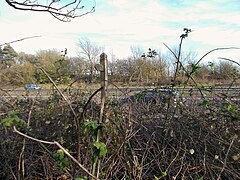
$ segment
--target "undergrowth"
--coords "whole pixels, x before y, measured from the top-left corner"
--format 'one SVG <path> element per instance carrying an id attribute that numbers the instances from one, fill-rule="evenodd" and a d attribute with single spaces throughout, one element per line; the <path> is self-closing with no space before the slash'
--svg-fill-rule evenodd
<path id="1" fill-rule="evenodd" d="M 71 94 L 71 102 L 64 95 L 57 91 L 47 99 L 25 97 L 1 99 L 0 112 L 0 179 L 91 179 L 184 179 L 240 179 L 240 139 L 239 92 L 233 95 L 226 92 L 216 93 L 213 87 L 202 87 L 194 80 L 194 73 L 199 69 L 198 64 L 208 53 L 196 63 L 192 65 L 192 69 L 187 71 L 181 64 L 181 49 L 183 41 L 192 30 L 184 29 L 184 33 L 181 37 L 178 54 L 176 54 L 166 45 L 176 58 L 176 68 L 170 89 L 175 92 L 179 88 L 175 83 L 178 78 L 178 70 L 185 71 L 186 77 L 185 86 L 189 88 L 190 83 L 193 93 L 185 88 L 179 90 L 181 97 L 176 106 L 171 106 L 171 101 L 163 102 L 159 100 L 144 103 L 132 102 L 121 103 L 118 99 L 111 99 L 107 97 L 104 107 L 93 99 L 101 88 L 91 95 L 87 96 L 80 92 Z M 100 110 L 103 110 L 101 123 L 99 120 Z"/>

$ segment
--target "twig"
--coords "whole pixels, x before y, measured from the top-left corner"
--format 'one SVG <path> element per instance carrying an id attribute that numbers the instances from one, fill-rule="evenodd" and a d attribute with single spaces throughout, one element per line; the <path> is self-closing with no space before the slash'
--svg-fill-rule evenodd
<path id="1" fill-rule="evenodd" d="M 227 163 L 227 158 L 229 153 L 234 141 L 236 138 L 237 137 L 233 137 L 233 138 L 230 144 L 225 157 L 223 166 L 218 176 L 217 180 L 220 180 L 221 179 L 221 175 L 225 168 Z"/>
<path id="2" fill-rule="evenodd" d="M 18 171 L 19 177 L 20 179 L 22 175 L 23 178 L 25 174 L 25 166 L 24 155 L 26 144 L 26 139 L 24 138 L 23 140 L 23 144 L 21 152 L 19 157 L 18 166 Z M 35 102 L 35 99 L 31 105 L 29 113 L 28 112 L 27 127 L 31 126 L 30 125 L 30 122 L 32 110 Z"/>
<path id="3" fill-rule="evenodd" d="M 218 59 L 226 60 L 234 63 L 238 65 L 239 67 L 240 65 L 240 63 L 237 62 L 231 59 L 225 58 L 223 58 L 219 57 Z"/>
<path id="4" fill-rule="evenodd" d="M 62 150 L 63 150 L 64 153 L 75 163 L 84 171 L 90 176 L 95 179 L 99 179 L 97 178 L 88 171 L 83 165 L 79 163 L 77 159 L 76 159 L 62 146 L 56 141 L 52 142 L 53 141 L 47 141 L 38 139 L 25 134 L 17 130 L 15 126 L 13 126 L 13 132 L 15 132 L 20 135 L 24 137 L 37 142 L 46 144 L 55 145 Z"/>
<path id="5" fill-rule="evenodd" d="M 68 99 L 67 99 L 61 91 L 57 86 L 55 82 L 53 80 L 48 74 L 45 70 L 44 68 L 40 67 L 40 69 L 47 77 L 51 82 L 53 85 L 57 90 L 60 95 L 63 99 L 65 101 L 66 101 L 74 116 L 75 117 L 77 117 L 77 115 Z M 77 128 L 79 126 L 77 122 L 75 120 L 75 124 Z"/>
<path id="6" fill-rule="evenodd" d="M 184 162 L 184 159 L 186 155 L 186 144 L 184 143 L 183 142 L 184 146 L 184 153 L 181 158 L 181 165 L 179 170 L 175 176 L 173 176 L 173 179 L 176 180 L 178 176 L 182 170 Z"/>
<path id="7" fill-rule="evenodd" d="M 80 137 L 81 139 L 80 134 L 80 127 L 77 115 L 68 99 L 67 99 L 61 91 L 57 86 L 55 82 L 53 80 L 48 74 L 42 67 L 40 67 L 40 71 L 41 69 L 42 71 L 47 77 L 51 82 L 53 85 L 57 90 L 61 96 L 66 102 L 68 105 L 74 116 L 74 120 L 76 128 L 77 144 L 78 153 L 77 151 L 78 161 L 80 161 L 80 141 L 81 141 Z"/>
<path id="8" fill-rule="evenodd" d="M 8 45 L 16 42 L 22 41 L 28 39 L 39 37 L 43 37 L 41 36 L 29 36 L 31 37 L 27 37 L 16 40 L 6 43 L 0 44 L 0 47 L 4 45 Z"/>
<path id="9" fill-rule="evenodd" d="M 236 49 L 240 49 L 240 48 L 236 47 L 230 47 L 226 48 L 216 48 L 211 50 L 202 56 L 197 62 L 197 63 L 194 64 L 197 65 L 204 59 L 202 58 L 204 58 L 209 54 L 215 51 L 224 50 Z"/>
<path id="10" fill-rule="evenodd" d="M 82 121 L 84 117 L 84 115 L 86 111 L 88 105 L 91 101 L 94 96 L 100 91 L 102 90 L 102 87 L 101 87 L 95 91 L 89 98 L 85 105 L 84 106 L 81 114 L 79 120 Z"/>
<path id="11" fill-rule="evenodd" d="M 8 5 L 14 8 L 14 9 L 26 11 L 45 12 L 47 12 L 59 20 L 65 22 L 69 22 L 71 18 L 81 17 L 82 16 L 95 12 L 96 2 L 95 0 L 94 1 L 93 7 L 89 10 L 83 13 L 77 14 L 76 11 L 84 9 L 84 6 L 80 6 L 82 0 L 72 0 L 71 2 L 61 6 L 62 7 L 56 7 L 55 8 L 54 3 L 62 4 L 58 2 L 62 0 L 52 0 L 49 4 L 45 5 L 43 3 L 39 3 L 37 0 L 33 1 L 27 1 L 21 2 L 10 0 L 5 0 Z M 75 4 L 76 4 L 72 9 L 71 7 Z"/>
<path id="12" fill-rule="evenodd" d="M 180 150 L 178 150 L 176 155 L 173 159 L 168 166 L 165 171 L 168 172 L 168 170 L 175 161 L 176 161 L 181 150 L 181 148 L 178 149 Z"/>

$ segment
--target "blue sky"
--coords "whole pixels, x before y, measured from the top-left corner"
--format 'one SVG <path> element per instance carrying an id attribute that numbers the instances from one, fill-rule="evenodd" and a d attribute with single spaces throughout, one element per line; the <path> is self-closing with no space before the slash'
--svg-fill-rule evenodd
<path id="1" fill-rule="evenodd" d="M 4 0 L 0 1 L 0 44 L 30 36 L 41 35 L 42 37 L 27 40 L 12 44 L 15 50 L 19 52 L 21 51 L 34 54 L 37 50 L 52 49 L 62 50 L 68 47 L 68 56 L 76 56 L 77 48 L 76 44 L 79 38 L 86 37 L 92 41 L 105 47 L 105 51 L 110 57 L 112 53 L 118 58 L 127 57 L 131 55 L 131 46 L 139 46 L 147 50 L 149 47 L 153 49 L 160 50 L 164 53 L 168 50 L 162 45 L 165 43 L 171 47 L 178 46 L 179 42 L 179 37 L 185 27 L 193 29 L 193 31 L 185 41 L 183 46 L 184 52 L 193 51 L 197 53 L 199 57 L 213 48 L 224 47 L 240 47 L 240 5 L 239 0 L 147 0 L 137 0 L 133 1 L 125 0 L 96 0 L 96 12 L 79 18 L 72 19 L 72 22 L 64 23 L 59 21 L 47 13 L 41 13 L 25 11 L 19 11 L 9 7 Z M 216 52 L 207 57 L 206 61 L 215 59 L 218 57 L 224 57 L 239 61 L 240 57 L 240 50 L 231 50 L 226 51 Z M 87 4 L 90 8 L 92 4 Z"/>

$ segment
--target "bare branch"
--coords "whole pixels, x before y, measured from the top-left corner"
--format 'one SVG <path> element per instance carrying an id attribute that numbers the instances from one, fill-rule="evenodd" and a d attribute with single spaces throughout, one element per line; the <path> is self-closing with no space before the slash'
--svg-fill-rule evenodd
<path id="1" fill-rule="evenodd" d="M 178 58 L 176 54 L 167 44 L 163 43 L 166 48 L 173 54 L 176 59 Z"/>
<path id="2" fill-rule="evenodd" d="M 203 55 L 195 64 L 196 67 L 207 55 L 208 55 L 215 51 L 228 50 L 234 49 L 239 50 L 240 48 L 236 47 L 229 47 L 225 48 L 216 48 L 211 50 Z M 227 59 L 228 58 L 220 58 L 218 59 L 223 59 L 234 62 L 235 64 L 236 62 L 235 61 Z M 190 77 L 192 75 L 194 71 L 193 70 L 189 73 Z M 237 64 L 239 65 L 238 62 Z"/>
<path id="3" fill-rule="evenodd" d="M 99 179 L 97 178 L 93 175 L 81 164 L 63 147 L 57 142 L 55 140 L 54 142 L 50 141 L 46 141 L 35 138 L 25 134 L 17 130 L 15 126 L 13 128 L 16 133 L 28 139 L 41 143 L 55 145 L 63 151 L 71 160 L 75 163 L 84 171 L 90 176 L 95 179 Z"/>
<path id="4" fill-rule="evenodd" d="M 240 49 L 240 48 L 236 47 L 230 47 L 226 48 L 217 48 L 213 49 L 202 56 L 197 62 L 197 63 L 194 64 L 197 65 L 204 59 L 202 58 L 204 58 L 211 53 L 215 51 L 227 50 L 236 49 Z"/>
<path id="5" fill-rule="evenodd" d="M 218 59 L 229 61 L 238 65 L 239 67 L 240 65 L 240 63 L 237 62 L 231 59 L 225 58 L 223 58 L 219 57 Z"/>
<path id="6" fill-rule="evenodd" d="M 225 157 L 223 166 L 220 173 L 219 174 L 217 180 L 220 180 L 221 179 L 221 175 L 223 171 L 224 171 L 227 164 L 227 159 L 231 148 L 234 142 L 237 137 L 238 136 L 234 136 L 230 144 Z"/>
<path id="7" fill-rule="evenodd" d="M 30 36 L 32 37 L 27 37 L 16 40 L 9 42 L 1 44 L 0 43 L 0 48 L 2 46 L 11 44 L 17 42 L 22 41 L 28 39 L 39 37 L 42 37 L 40 36 Z"/>
<path id="8" fill-rule="evenodd" d="M 8 4 L 10 6 L 17 10 L 30 11 L 44 12 L 48 12 L 53 16 L 59 20 L 65 22 L 69 22 L 73 18 L 79 17 L 95 12 L 96 2 L 95 0 L 92 0 L 92 6 L 90 9 L 86 10 L 84 5 L 82 5 L 82 0 L 71 0 L 71 1 L 67 3 L 62 0 L 51 0 L 49 4 L 47 0 L 46 3 L 42 2 L 44 0 L 5 0 Z M 81 9 L 81 11 L 85 10 L 85 12 L 79 12 Z"/>

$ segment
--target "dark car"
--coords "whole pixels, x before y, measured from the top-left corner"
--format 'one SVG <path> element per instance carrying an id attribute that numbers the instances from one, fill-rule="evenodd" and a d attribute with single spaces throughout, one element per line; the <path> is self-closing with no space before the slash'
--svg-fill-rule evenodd
<path id="1" fill-rule="evenodd" d="M 170 89 L 148 89 L 150 90 L 145 90 L 141 92 L 139 92 L 134 95 L 128 96 L 130 97 L 120 99 L 120 105 L 121 103 L 123 104 L 128 102 L 132 103 L 136 102 L 141 103 L 158 103 L 156 102 L 168 103 L 168 102 L 172 103 L 175 107 L 180 98 L 179 93 Z"/>
<path id="2" fill-rule="evenodd" d="M 25 84 L 25 89 L 28 90 L 37 90 L 41 89 L 41 87 L 35 84 L 27 84 L 26 86 Z"/>

